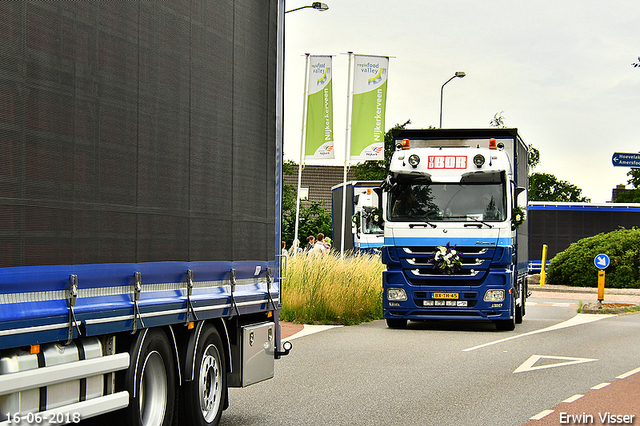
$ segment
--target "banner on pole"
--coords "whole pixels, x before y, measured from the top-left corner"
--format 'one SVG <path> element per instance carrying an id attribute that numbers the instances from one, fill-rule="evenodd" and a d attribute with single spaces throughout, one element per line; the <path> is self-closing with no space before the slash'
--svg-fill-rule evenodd
<path id="1" fill-rule="evenodd" d="M 308 80 L 307 111 L 305 153 L 305 159 L 334 159 L 333 115 L 332 82 L 332 56 L 310 56 L 310 63 Z"/>
<path id="2" fill-rule="evenodd" d="M 387 82 L 389 58 L 373 56 L 355 55 L 351 129 L 350 148 L 350 159 L 358 161 L 375 160 L 384 160 L 385 115 L 387 90 Z"/>

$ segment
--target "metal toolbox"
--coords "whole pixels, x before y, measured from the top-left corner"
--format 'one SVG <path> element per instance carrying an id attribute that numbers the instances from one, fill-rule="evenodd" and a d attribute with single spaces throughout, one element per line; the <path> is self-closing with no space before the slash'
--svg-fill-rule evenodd
<path id="1" fill-rule="evenodd" d="M 61 383 L 0 396 L 0 417 L 5 417 L 7 413 L 17 413 L 24 414 L 52 409 L 69 404 L 102 396 L 104 387 L 103 382 L 103 375 L 65 382 L 61 377 Z M 73 362 L 83 359 L 89 359 L 99 357 L 103 354 L 101 342 L 96 338 L 87 338 L 79 340 L 68 345 L 56 344 L 43 345 L 40 354 L 31 354 L 27 351 L 19 349 L 13 349 L 5 352 L 0 359 L 0 374 L 4 375 L 49 366 Z"/>
<path id="2" fill-rule="evenodd" d="M 274 376 L 275 324 L 270 322 L 259 324 L 253 324 L 242 327 L 242 359 L 241 363 L 242 373 L 242 387 L 248 386 L 255 383 L 275 377 Z"/>

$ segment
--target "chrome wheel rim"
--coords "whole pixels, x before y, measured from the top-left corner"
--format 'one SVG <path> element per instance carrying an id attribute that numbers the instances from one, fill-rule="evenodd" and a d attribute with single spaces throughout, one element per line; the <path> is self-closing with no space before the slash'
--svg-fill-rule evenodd
<path id="1" fill-rule="evenodd" d="M 219 354 L 217 348 L 213 345 L 209 345 L 203 353 L 202 361 L 200 366 L 199 383 L 200 406 L 202 415 L 207 423 L 211 423 L 217 415 L 221 403 L 222 393 L 222 372 L 220 371 Z"/>
<path id="2" fill-rule="evenodd" d="M 166 404 L 168 392 L 167 385 L 167 374 L 162 356 L 158 352 L 154 351 L 149 353 L 146 358 L 142 369 L 139 393 L 139 410 L 143 426 L 161 426 L 163 422 L 166 410 Z"/>

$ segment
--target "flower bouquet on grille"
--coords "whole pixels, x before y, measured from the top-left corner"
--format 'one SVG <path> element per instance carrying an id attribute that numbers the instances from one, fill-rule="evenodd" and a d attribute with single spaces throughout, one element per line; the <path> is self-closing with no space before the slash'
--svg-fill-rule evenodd
<path id="1" fill-rule="evenodd" d="M 456 246 L 450 247 L 450 243 L 447 243 L 446 246 L 438 246 L 429 260 L 434 266 L 434 268 L 447 275 L 454 274 L 462 269 L 461 252 L 456 251 Z"/>

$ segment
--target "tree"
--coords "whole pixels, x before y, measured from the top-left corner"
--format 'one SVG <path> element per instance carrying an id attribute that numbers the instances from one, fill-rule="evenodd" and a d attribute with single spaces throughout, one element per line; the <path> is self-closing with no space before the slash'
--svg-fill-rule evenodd
<path id="1" fill-rule="evenodd" d="M 404 124 L 397 124 L 386 132 L 384 144 L 385 148 L 384 153 L 385 160 L 366 161 L 363 163 L 359 163 L 352 167 L 353 175 L 354 179 L 363 180 L 384 180 L 388 174 L 389 165 L 394 151 L 392 130 L 399 129 L 405 129 L 407 125 L 412 122 L 409 118 Z"/>
<path id="2" fill-rule="evenodd" d="M 532 145 L 528 145 L 524 144 L 527 146 L 527 158 L 530 169 L 532 169 L 538 165 L 540 161 L 540 154 L 539 150 Z M 507 127 L 505 123 L 506 118 L 503 115 L 504 111 L 494 114 L 493 118 L 489 124 L 490 127 L 503 128 Z"/>
<path id="3" fill-rule="evenodd" d="M 529 200 L 534 201 L 572 202 L 591 202 L 589 198 L 582 196 L 582 189 L 566 181 L 558 180 L 556 176 L 545 173 L 534 173 L 530 176 L 529 183 Z"/>
<path id="4" fill-rule="evenodd" d="M 638 168 L 630 168 L 632 169 L 628 172 L 627 173 L 628 178 L 629 176 L 628 183 L 635 189 L 640 189 L 640 169 Z"/>
<path id="5" fill-rule="evenodd" d="M 624 192 L 617 197 L 614 201 L 616 203 L 640 203 L 640 189 L 632 189 L 634 190 L 629 190 Z"/>
<path id="6" fill-rule="evenodd" d="M 631 168 L 627 175 L 629 177 L 628 184 L 632 186 L 633 189 L 624 192 L 617 197 L 613 202 L 620 203 L 640 203 L 640 169 L 636 168 Z"/>
<path id="7" fill-rule="evenodd" d="M 490 121 L 489 126 L 491 127 L 502 128 L 506 128 L 506 125 L 504 124 L 505 118 L 503 115 L 504 111 L 502 111 L 498 113 L 495 113 L 493 119 Z"/>
<path id="8" fill-rule="evenodd" d="M 305 245 L 307 236 L 322 233 L 326 236 L 332 236 L 332 220 L 331 213 L 323 207 L 323 202 L 314 201 L 307 203 L 301 203 L 300 207 L 298 232 L 301 248 Z M 282 239 L 287 242 L 287 246 L 290 247 L 294 239 L 296 211 L 296 205 L 297 189 L 295 185 L 284 184 L 282 198 Z M 283 165 L 283 174 L 292 175 L 296 173 L 296 163 L 290 160 Z"/>

